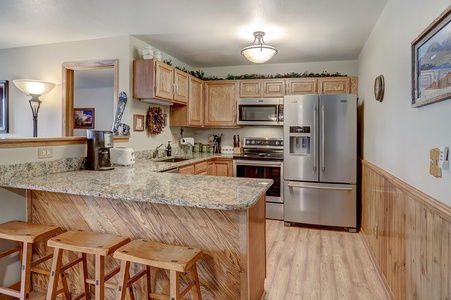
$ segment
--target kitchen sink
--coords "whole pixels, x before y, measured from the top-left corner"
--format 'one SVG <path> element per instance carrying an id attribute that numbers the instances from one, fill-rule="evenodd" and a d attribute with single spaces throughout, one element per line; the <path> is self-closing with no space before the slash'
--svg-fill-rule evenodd
<path id="1" fill-rule="evenodd" d="M 163 159 L 156 161 L 159 162 L 179 162 L 187 160 L 189 160 L 189 158 L 165 158 L 167 159 Z"/>

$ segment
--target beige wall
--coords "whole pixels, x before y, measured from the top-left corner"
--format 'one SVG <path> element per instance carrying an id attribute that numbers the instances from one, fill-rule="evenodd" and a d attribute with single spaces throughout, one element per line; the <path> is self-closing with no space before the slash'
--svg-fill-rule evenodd
<path id="1" fill-rule="evenodd" d="M 451 147 L 451 135 L 449 131 L 451 127 L 451 99 L 420 108 L 411 108 L 411 42 L 436 18 L 450 5 L 449 0 L 432 0 L 427 2 L 420 0 L 389 0 L 385 8 L 366 43 L 359 57 L 358 64 L 360 111 L 363 118 L 363 157 L 367 160 L 409 184 L 442 202 L 451 205 L 451 170 L 443 171 L 443 178 L 435 178 L 429 174 L 429 152 L 431 148 L 442 146 Z M 373 94 L 373 86 L 375 77 L 384 74 L 386 85 L 385 97 L 382 103 L 375 101 Z"/>

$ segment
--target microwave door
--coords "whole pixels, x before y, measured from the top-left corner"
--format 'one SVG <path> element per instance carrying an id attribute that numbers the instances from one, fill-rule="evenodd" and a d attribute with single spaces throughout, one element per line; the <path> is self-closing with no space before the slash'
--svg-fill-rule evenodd
<path id="1" fill-rule="evenodd" d="M 277 116 L 278 112 L 277 109 L 277 105 L 240 105 L 239 110 L 239 122 L 242 124 L 251 124 L 272 125 L 277 124 Z"/>

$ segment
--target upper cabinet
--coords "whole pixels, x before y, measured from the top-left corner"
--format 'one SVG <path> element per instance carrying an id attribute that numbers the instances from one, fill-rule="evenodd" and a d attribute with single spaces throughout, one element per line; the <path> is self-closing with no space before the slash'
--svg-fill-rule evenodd
<path id="1" fill-rule="evenodd" d="M 189 86 L 188 81 L 189 75 L 160 61 L 150 59 L 148 60 L 137 60 L 133 61 L 133 98 L 142 99 L 152 99 L 152 98 L 184 104 L 188 103 Z"/>
<path id="2" fill-rule="evenodd" d="M 318 94 L 349 94 L 351 90 L 351 81 L 349 77 L 328 77 L 326 78 L 319 78 L 318 80 L 318 84 L 319 88 L 318 90 Z"/>
<path id="3" fill-rule="evenodd" d="M 189 90 L 188 105 L 177 105 L 171 106 L 170 111 L 170 125 L 173 126 L 201 127 L 203 126 L 204 105 L 203 92 L 203 81 L 195 77 L 188 75 L 189 85 Z"/>
<path id="4" fill-rule="evenodd" d="M 264 79 L 260 80 L 240 80 L 240 98 L 254 98 L 265 97 L 269 98 L 274 97 L 283 97 L 285 94 L 285 80 L 281 79 L 280 80 L 276 79 Z"/>
<path id="5" fill-rule="evenodd" d="M 205 82 L 204 117 L 204 123 L 205 127 L 237 127 L 236 118 L 237 109 L 236 107 L 237 99 L 239 94 L 238 92 L 239 86 L 237 81 L 227 80 L 223 80 L 219 81 L 209 81 Z"/>
<path id="6" fill-rule="evenodd" d="M 289 78 L 291 79 L 286 79 L 287 91 L 286 95 L 296 95 L 313 94 L 317 94 L 318 79 L 316 78 Z"/>

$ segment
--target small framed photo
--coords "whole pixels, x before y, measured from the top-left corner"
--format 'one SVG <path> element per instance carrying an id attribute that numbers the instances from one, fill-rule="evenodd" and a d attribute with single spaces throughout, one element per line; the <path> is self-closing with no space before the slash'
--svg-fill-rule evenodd
<path id="1" fill-rule="evenodd" d="M 138 114 L 134 114 L 133 123 L 133 130 L 136 131 L 144 131 L 145 116 L 143 115 Z"/>
<path id="2" fill-rule="evenodd" d="M 419 35 L 412 43 L 412 107 L 418 107 L 451 98 L 451 9 L 451 5 Z"/>
<path id="3" fill-rule="evenodd" d="M 74 124 L 73 128 L 76 129 L 94 129 L 95 127 L 95 108 L 74 108 Z"/>

